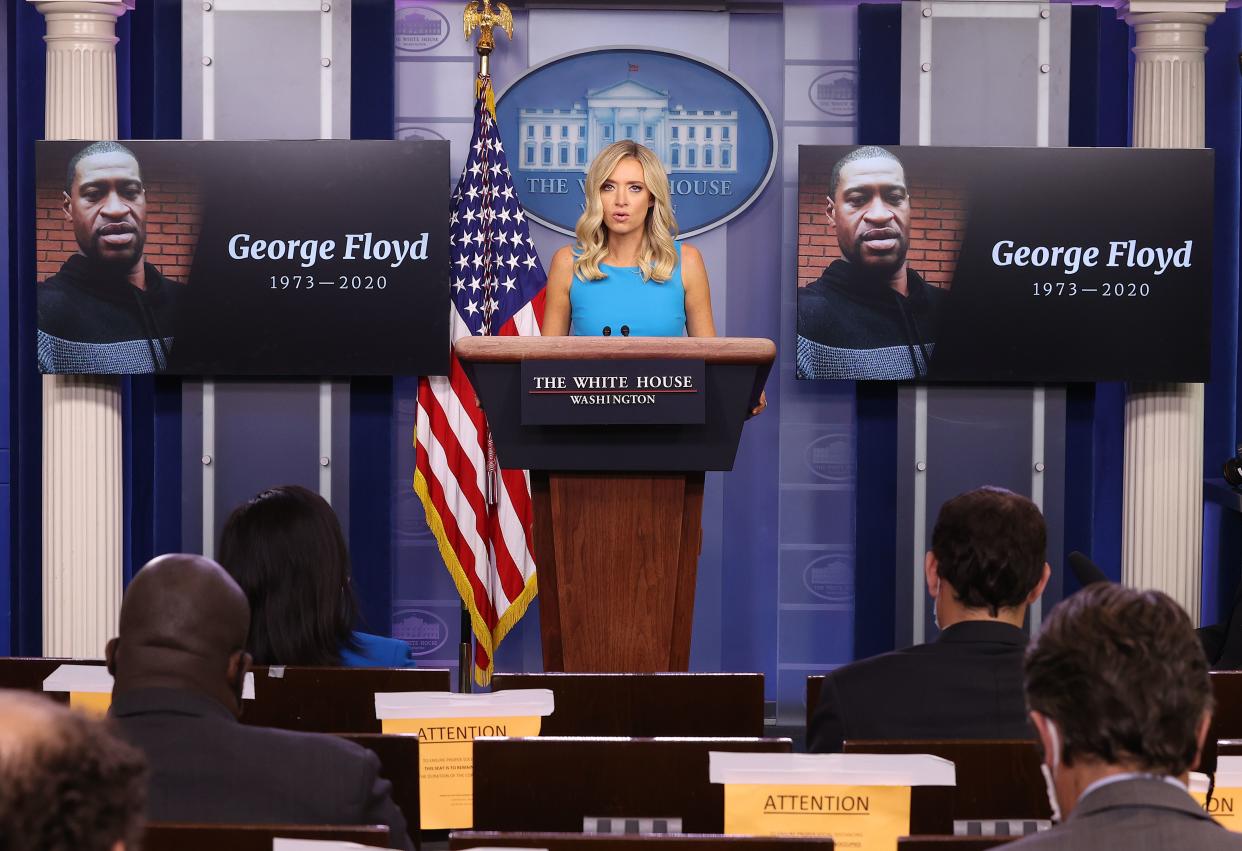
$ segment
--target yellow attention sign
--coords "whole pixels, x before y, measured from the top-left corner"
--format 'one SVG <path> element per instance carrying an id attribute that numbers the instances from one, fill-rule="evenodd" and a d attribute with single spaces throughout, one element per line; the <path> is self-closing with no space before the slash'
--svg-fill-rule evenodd
<path id="1" fill-rule="evenodd" d="M 836 849 L 864 849 L 868 851 L 896 851 L 898 837 L 908 835 L 911 792 L 909 786 L 850 786 L 725 784 L 725 834 L 833 836 Z"/>
<path id="2" fill-rule="evenodd" d="M 95 693 L 91 692 L 70 692 L 70 707 L 88 714 L 103 716 L 109 711 L 112 694 L 109 692 Z"/>
<path id="3" fill-rule="evenodd" d="M 1197 792 L 1191 793 L 1201 806 L 1205 806 L 1208 813 L 1220 824 L 1230 830 L 1242 832 L 1242 814 L 1237 810 L 1237 806 L 1242 804 L 1242 789 L 1217 787 L 1214 791 L 1211 802 L 1207 804 L 1205 793 Z"/>
<path id="4" fill-rule="evenodd" d="M 521 737 L 538 735 L 541 723 L 540 716 L 528 717 L 479 717 L 432 719 L 382 719 L 383 733 L 417 734 L 419 738 L 420 824 L 421 829 L 459 829 L 473 827 L 473 739 L 480 736 L 498 736 Z"/>

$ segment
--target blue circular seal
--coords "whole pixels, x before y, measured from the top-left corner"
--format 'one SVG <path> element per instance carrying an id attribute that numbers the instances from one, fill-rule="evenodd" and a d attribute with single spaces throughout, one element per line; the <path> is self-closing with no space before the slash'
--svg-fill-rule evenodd
<path id="1" fill-rule="evenodd" d="M 530 69 L 505 90 L 497 103 L 498 119 L 515 185 L 528 216 L 553 229 L 570 236 L 584 205 L 583 186 L 587 167 L 599 150 L 616 141 L 631 139 L 654 150 L 668 171 L 673 205 L 681 236 L 689 237 L 723 224 L 746 209 L 764 189 L 775 170 L 776 132 L 770 113 L 754 92 L 730 72 L 688 55 L 645 48 L 618 47 L 565 54 Z"/>

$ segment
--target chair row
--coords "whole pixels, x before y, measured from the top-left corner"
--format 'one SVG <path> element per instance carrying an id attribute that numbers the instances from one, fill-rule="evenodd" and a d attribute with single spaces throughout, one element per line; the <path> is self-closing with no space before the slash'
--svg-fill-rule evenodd
<path id="1" fill-rule="evenodd" d="M 542 735 L 642 736 L 763 736 L 764 679 L 762 674 L 665 674 L 495 674 L 492 690 L 545 688 L 554 691 L 556 712 L 542 721 Z M 243 723 L 312 732 L 380 733 L 380 723 L 375 716 L 374 694 L 378 692 L 449 691 L 451 674 L 445 669 L 259 667 L 254 668 L 255 699 L 244 702 Z M 34 658 L 0 658 L 0 687 L 41 691 L 43 680 L 63 664 L 102 665 L 102 661 Z"/>
<path id="2" fill-rule="evenodd" d="M 456 851 L 487 847 L 540 848 L 549 851 L 711 851 L 715 849 L 742 851 L 832 851 L 834 844 L 831 838 L 697 835 L 635 835 L 617 836 L 590 834 L 497 832 L 493 831 L 455 831 L 449 837 L 449 849 Z M 215 851 L 226 848 L 236 851 L 270 851 L 276 838 L 290 838 L 344 841 L 372 847 L 388 847 L 388 829 L 380 826 L 354 827 L 337 826 L 164 824 L 149 825 L 144 842 L 145 851 Z M 898 851 L 984 851 L 1013 840 L 1009 837 L 903 837 L 898 840 Z"/>
<path id="3" fill-rule="evenodd" d="M 493 678 L 492 690 L 546 688 L 554 692 L 556 712 L 543 720 L 542 735 L 630 736 L 705 736 L 756 737 L 764 735 L 764 675 L 749 673 L 582 674 L 497 674 Z M 451 674 L 445 669 L 405 669 L 258 667 L 254 669 L 255 700 L 245 702 L 244 723 L 315 732 L 379 733 L 381 727 L 374 714 L 375 692 L 449 691 Z M 1210 739 L 1242 739 L 1242 671 L 1224 671 L 1211 673 L 1216 706 Z M 27 658 L 0 658 L 0 687 L 41 691 L 43 680 L 63 664 L 103 664 L 98 660 Z M 808 676 L 806 687 L 806 718 L 808 725 L 817 705 L 824 676 Z"/>
<path id="4" fill-rule="evenodd" d="M 538 737 L 476 739 L 474 746 L 474 827 L 481 830 L 578 833 L 593 819 L 680 819 L 682 833 L 720 834 L 724 828 L 724 787 L 709 781 L 709 752 L 792 753 L 792 742 L 786 738 L 673 738 L 655 739 Z M 1019 820 L 1042 821 L 1051 818 L 1035 743 L 1023 741 L 920 741 L 916 742 L 848 742 L 846 751 L 860 753 L 930 753 L 956 763 L 956 787 L 914 787 L 911 801 L 911 833 L 950 836 L 961 823 Z M 412 831 L 419 829 L 419 740 L 412 736 L 353 734 L 346 737 L 377 754 L 393 787 L 393 799 L 405 815 Z"/>

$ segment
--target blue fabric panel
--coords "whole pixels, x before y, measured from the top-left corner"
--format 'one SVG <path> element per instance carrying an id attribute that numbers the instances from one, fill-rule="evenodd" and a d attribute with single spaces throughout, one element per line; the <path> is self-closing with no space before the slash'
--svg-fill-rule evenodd
<path id="1" fill-rule="evenodd" d="M 129 82 L 121 88 L 130 105 L 128 112 L 128 132 L 122 132 L 121 138 L 148 139 L 180 139 L 181 101 L 181 3 L 177 0 L 147 0 L 122 18 L 129 28 L 133 47 L 129 51 Z"/>
<path id="2" fill-rule="evenodd" d="M 395 42 L 395 8 L 393 0 L 353 0 L 351 7 L 351 139 L 393 139 L 395 134 L 395 76 L 392 46 Z"/>
<path id="3" fill-rule="evenodd" d="M 1090 555 L 1110 577 L 1120 580 L 1122 543 L 1125 387 L 1122 383 L 1111 382 L 1096 384 L 1094 419 L 1092 424 L 1094 448 L 1092 462 L 1094 489 L 1091 517 L 1092 531 Z"/>
<path id="4" fill-rule="evenodd" d="M 1093 475 L 1092 538 L 1090 554 L 1112 578 L 1120 579 L 1124 458 L 1124 386 L 1118 383 L 1100 383 L 1095 390 Z M 1097 64 L 1098 98 L 1094 145 L 1124 147 L 1130 144 L 1132 122 L 1133 36 L 1131 29 L 1114 9 L 1100 8 Z"/>
<path id="5" fill-rule="evenodd" d="M 856 489 L 857 513 L 855 574 L 855 658 L 863 658 L 894 649 L 896 628 L 897 531 L 896 527 L 897 483 L 897 387 L 892 384 L 869 382 L 857 384 L 856 419 L 858 470 Z"/>
<path id="6" fill-rule="evenodd" d="M 858 8 L 858 54 L 859 58 L 858 139 L 859 144 L 900 144 L 901 4 L 861 4 Z"/>
<path id="7" fill-rule="evenodd" d="M 1065 520 L 1065 551 L 1078 550 L 1088 554 L 1113 578 L 1120 579 L 1125 387 L 1115 382 L 1094 385 L 1073 385 L 1067 388 Z M 1130 28 L 1110 9 L 1075 5 L 1071 17 L 1070 144 L 1077 146 L 1127 146 L 1130 123 Z M 1066 576 L 1066 593 L 1078 589 L 1072 576 Z"/>
<path id="8" fill-rule="evenodd" d="M 153 462 L 154 480 L 152 487 L 152 550 L 154 554 L 185 551 L 181 528 L 182 462 L 181 378 L 159 377 L 154 380 L 154 392 L 152 401 L 154 417 L 154 458 Z"/>
<path id="9" fill-rule="evenodd" d="M 363 625 L 368 631 L 388 633 L 391 627 L 392 577 L 392 497 L 388 485 L 393 477 L 395 440 L 392 379 L 384 377 L 352 378 L 350 389 L 350 512 L 349 541 L 355 590 L 359 600 Z"/>
<path id="10" fill-rule="evenodd" d="M 180 378 L 136 376 L 122 380 L 124 515 L 123 580 L 126 584 L 137 570 L 156 554 L 182 550 L 180 531 L 181 469 Z M 180 134 L 180 56 L 169 52 L 169 45 L 180 46 L 180 4 L 172 0 L 159 0 L 141 5 L 119 19 L 117 54 L 118 76 L 118 126 L 120 138 L 178 138 Z"/>
<path id="11" fill-rule="evenodd" d="M 1118 17 L 1114 9 L 1091 6 L 1073 6 L 1071 22 L 1071 68 L 1069 145 L 1075 146 L 1122 147 L 1129 145 L 1132 65 L 1131 32 L 1127 24 Z"/>
<path id="12" fill-rule="evenodd" d="M 132 14 L 124 14 L 116 22 L 116 34 L 118 41 L 115 47 L 117 95 L 117 138 L 122 140 L 136 138 L 133 131 L 131 86 L 133 82 L 133 74 L 131 68 L 131 57 L 136 54 L 140 56 L 146 54 L 147 44 L 134 44 L 135 33 Z"/>
<path id="13" fill-rule="evenodd" d="M 1239 433 L 1237 428 L 1239 305 L 1239 206 L 1242 201 L 1239 192 L 1239 152 L 1242 148 L 1242 78 L 1239 74 L 1238 55 L 1242 47 L 1242 10 L 1235 8 L 1218 17 L 1207 31 L 1208 52 L 1205 60 L 1206 146 L 1215 150 L 1215 172 L 1211 379 L 1205 389 L 1205 476 L 1220 477 L 1222 462 L 1234 454 Z"/>
<path id="14" fill-rule="evenodd" d="M 122 377 L 122 445 L 123 511 L 124 523 L 122 577 L 124 585 L 154 555 L 153 524 L 154 468 L 154 420 L 153 413 L 154 379 L 150 376 Z"/>
<path id="15" fill-rule="evenodd" d="M 13 543 L 9 510 L 11 482 L 11 453 L 12 369 L 10 339 L 11 297 L 3 303 L 3 320 L 0 324 L 0 482 L 0 499 L 3 503 L 0 519 L 3 535 L 0 539 L 0 644 L 0 655 L 9 654 L 12 643 L 14 574 Z M 0 110 L 8 115 L 10 104 L 10 59 L 12 52 L 9 38 L 10 28 L 8 11 L 0 17 L 0 72 L 3 76 L 3 86 L 0 90 Z M 7 170 L 0 177 L 0 192 L 5 200 L 0 226 L 4 233 L 10 233 L 13 214 L 10 191 L 10 176 Z M 0 267 L 12 278 L 10 238 L 0 241 Z M 12 129 L 0 139 L 0 158 L 8 164 Z"/>
<path id="16" fill-rule="evenodd" d="M 34 140 L 43 137 L 45 68 L 44 19 L 31 3 L 9 3 L 7 9 L 9 28 L 9 198 L 10 280 L 18 283 L 9 287 L 9 327 L 13 330 L 11 373 L 14 384 L 9 393 L 13 433 L 12 474 L 14 483 L 10 513 L 12 520 L 13 609 L 12 652 L 22 655 L 41 655 L 42 649 L 41 598 L 41 381 L 35 361 L 35 291 L 31 283 L 35 277 L 34 221 L 29 212 L 34 209 Z"/>
<path id="17" fill-rule="evenodd" d="M 1092 521 L 1095 500 L 1094 457 L 1094 416 L 1096 397 L 1094 384 L 1078 383 L 1066 387 L 1066 433 L 1064 541 L 1066 553 L 1077 550 L 1092 555 L 1094 526 Z M 1081 589 L 1071 572 L 1067 570 L 1064 577 L 1064 591 L 1066 595 Z"/>
<path id="18" fill-rule="evenodd" d="M 349 540 L 355 585 L 364 626 L 370 631 L 389 634 L 392 624 L 393 574 L 394 569 L 392 484 L 395 470 L 396 441 L 406 441 L 412 436 L 398 434 L 395 429 L 394 382 L 390 377 L 352 378 L 350 388 L 350 509 Z M 395 11 L 393 0 L 354 0 L 351 6 L 351 139 L 391 139 L 395 134 L 395 72 L 391 47 L 394 43 Z"/>
<path id="19" fill-rule="evenodd" d="M 856 491 L 854 657 L 863 658 L 895 648 L 896 547 L 897 461 L 897 387 L 889 384 L 861 383 L 856 385 L 857 484 Z M 862 144 L 897 144 L 900 140 L 901 6 L 861 4 L 858 10 L 858 47 L 859 57 L 858 142 Z"/>
<path id="20" fill-rule="evenodd" d="M 0 583 L 0 656 L 13 655 L 11 635 L 14 622 L 12 607 L 12 601 L 15 599 L 11 593 L 12 586 L 9 566 L 5 565 L 4 569 L 0 571 L 0 576 L 4 581 Z M 7 483 L 0 486 L 0 534 L 5 542 L 12 540 L 10 522 L 11 514 L 11 487 Z M 4 464 L 8 463 L 8 453 L 4 452 Z"/>
<path id="21" fill-rule="evenodd" d="M 1101 31 L 1101 8 L 1094 6 L 1073 6 L 1071 10 L 1071 70 L 1068 139 L 1070 146 L 1079 147 L 1096 146 L 1098 137 L 1098 119 L 1101 99 L 1099 58 Z"/>
<path id="22" fill-rule="evenodd" d="M 1208 52 L 1205 60 L 1206 146 L 1215 150 L 1214 242 L 1213 247 L 1212 359 L 1211 379 L 1205 387 L 1204 476 L 1220 478 L 1222 462 L 1235 454 L 1239 436 L 1237 410 L 1239 383 L 1239 204 L 1239 158 L 1242 147 L 1242 80 L 1238 72 L 1238 56 L 1242 48 L 1242 10 L 1235 8 L 1218 17 L 1207 31 Z M 1239 579 L 1240 552 L 1242 548 L 1242 515 L 1208 504 L 1204 514 L 1202 594 L 1202 623 L 1218 622 L 1227 618 Z"/>
<path id="23" fill-rule="evenodd" d="M 1201 624 L 1206 625 L 1226 622 L 1230 616 L 1240 583 L 1238 565 L 1242 564 L 1242 518 L 1236 510 L 1222 506 L 1214 501 L 1206 501 L 1204 506 L 1203 525 L 1203 562 Z"/>

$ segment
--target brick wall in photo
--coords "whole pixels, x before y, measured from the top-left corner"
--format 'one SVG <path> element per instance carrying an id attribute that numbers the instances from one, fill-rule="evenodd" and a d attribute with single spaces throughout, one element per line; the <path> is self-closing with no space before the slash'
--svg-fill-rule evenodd
<path id="1" fill-rule="evenodd" d="M 910 182 L 911 204 L 911 222 L 910 245 L 907 257 L 910 264 L 929 283 L 948 290 L 951 284 L 966 224 L 965 191 L 960 186 L 934 179 L 922 179 Z M 799 253 L 798 286 L 805 286 L 818 278 L 826 266 L 841 256 L 835 232 L 830 228 L 824 202 L 827 195 L 827 174 L 822 180 L 800 186 L 799 223 Z"/>
<path id="2" fill-rule="evenodd" d="M 147 183 L 147 219 L 144 257 L 170 279 L 183 283 L 187 281 L 193 254 L 201 228 L 201 208 L 199 187 L 191 182 L 172 180 L 156 180 Z M 78 250 L 72 228 L 63 211 L 63 190 L 60 185 L 44 184 L 39 187 L 36 200 L 37 242 L 37 280 L 42 281 L 59 271 L 66 258 Z"/>

